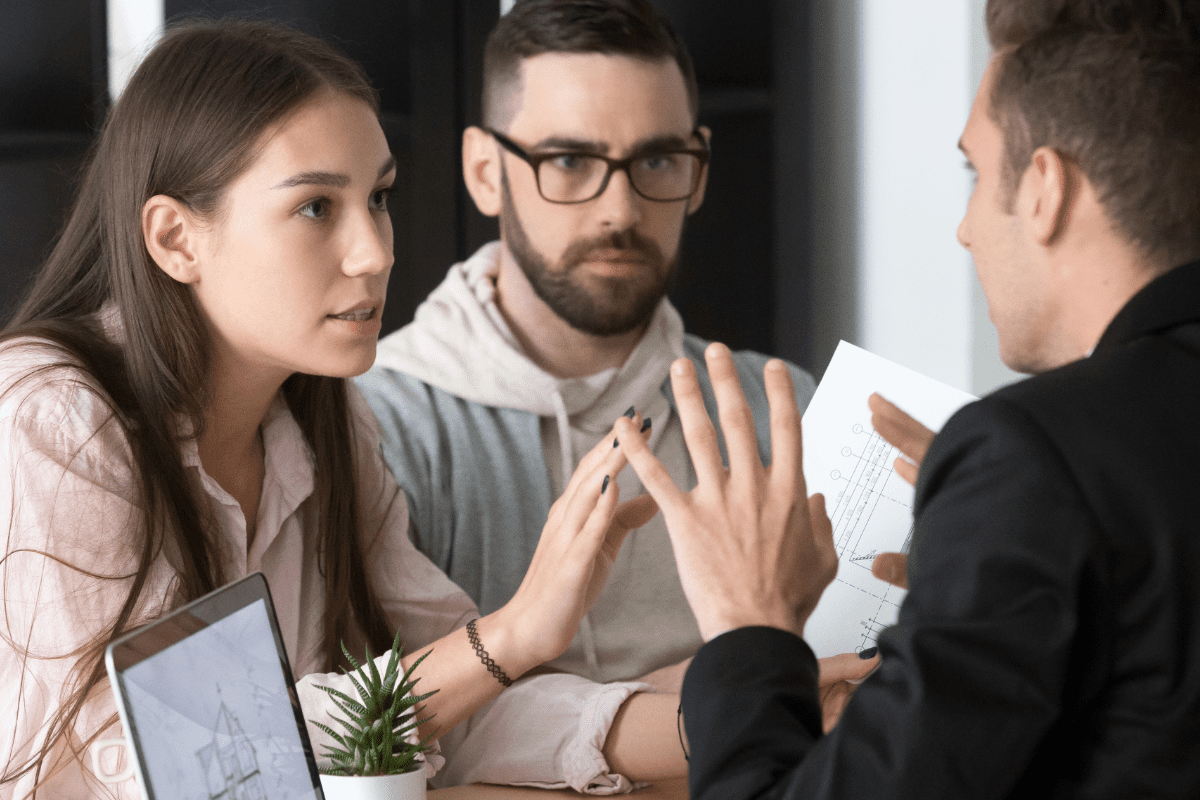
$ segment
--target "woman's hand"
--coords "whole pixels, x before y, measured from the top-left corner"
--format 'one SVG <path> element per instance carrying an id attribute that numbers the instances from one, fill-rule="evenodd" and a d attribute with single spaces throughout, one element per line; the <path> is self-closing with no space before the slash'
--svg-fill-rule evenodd
<path id="1" fill-rule="evenodd" d="M 627 463 L 622 449 L 614 446 L 615 430 L 582 459 L 562 496 L 552 506 L 530 565 L 521 584 L 511 600 L 496 614 L 502 617 L 508 636 L 513 637 L 511 650 L 520 661 L 511 666 L 518 674 L 566 651 L 582 618 L 602 591 L 617 554 L 628 532 L 645 524 L 657 513 L 657 504 L 647 495 L 620 504 L 616 476 Z M 642 440 L 648 432 L 630 434 Z M 640 426 L 640 415 L 635 415 L 634 423 Z"/>
<path id="2" fill-rule="evenodd" d="M 403 658 L 406 667 L 427 655 L 417 671 L 422 691 L 439 690 L 421 706 L 421 715 L 435 716 L 420 728 L 422 736 L 448 730 L 496 697 L 504 687 L 492 667 L 513 680 L 562 653 L 573 639 L 581 619 L 603 587 L 627 531 L 645 524 L 658 510 L 650 497 L 641 497 L 619 505 L 616 477 L 627 461 L 610 434 L 584 457 L 564 492 L 552 508 L 526 575 L 512 598 L 500 609 L 476 620 L 479 651 L 462 628 Z M 633 438 L 642 439 L 634 427 Z"/>

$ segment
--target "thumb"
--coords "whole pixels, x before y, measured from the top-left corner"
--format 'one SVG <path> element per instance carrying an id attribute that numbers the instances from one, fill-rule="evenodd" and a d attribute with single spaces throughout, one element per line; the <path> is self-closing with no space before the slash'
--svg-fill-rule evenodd
<path id="1" fill-rule="evenodd" d="M 620 504 L 615 514 L 615 522 L 629 530 L 639 528 L 648 523 L 658 512 L 658 503 L 649 495 L 643 495 Z"/>
<path id="2" fill-rule="evenodd" d="M 613 522 L 609 526 L 602 548 L 605 553 L 610 559 L 615 560 L 616 555 L 629 532 L 644 525 L 658 513 L 658 505 L 650 495 L 644 495 L 620 504 L 615 513 Z"/>
<path id="3" fill-rule="evenodd" d="M 878 554 L 872 563 L 871 571 L 877 578 L 903 589 L 908 589 L 907 570 L 907 555 L 902 553 L 886 552 Z"/>

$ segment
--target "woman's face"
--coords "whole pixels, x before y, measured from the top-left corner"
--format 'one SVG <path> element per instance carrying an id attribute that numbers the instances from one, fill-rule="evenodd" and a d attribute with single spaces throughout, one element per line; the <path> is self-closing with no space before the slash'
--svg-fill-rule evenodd
<path id="1" fill-rule="evenodd" d="M 305 104 L 268 135 L 255 163 L 229 186 L 217 219 L 201 232 L 194 292 L 213 335 L 215 363 L 238 371 L 249 369 L 256 378 L 284 379 L 295 372 L 343 377 L 361 374 L 373 364 L 389 271 L 394 261 L 392 226 L 385 207 L 388 190 L 395 178 L 395 163 L 373 111 L 361 100 L 330 91 Z"/>

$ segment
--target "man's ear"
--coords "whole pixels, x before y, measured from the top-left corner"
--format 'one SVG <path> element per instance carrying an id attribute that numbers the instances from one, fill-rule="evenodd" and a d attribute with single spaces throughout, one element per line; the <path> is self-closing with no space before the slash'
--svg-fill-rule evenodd
<path id="1" fill-rule="evenodd" d="M 702 203 L 704 198 L 706 188 L 708 173 L 708 163 L 706 162 L 702 170 L 700 181 L 696 190 L 688 200 L 687 211 L 689 215 L 698 210 Z M 711 130 L 706 126 L 698 126 L 697 131 L 697 135 L 702 138 L 706 148 L 711 152 Z"/>
<path id="2" fill-rule="evenodd" d="M 486 216 L 493 217 L 498 216 L 502 207 L 500 154 L 493 138 L 484 130 L 475 126 L 464 129 L 462 143 L 462 158 L 464 179 L 468 191 L 480 212 Z"/>
<path id="3" fill-rule="evenodd" d="M 1043 146 L 1034 151 L 1020 187 L 1021 196 L 1017 208 L 1026 215 L 1030 231 L 1036 242 L 1044 246 L 1053 243 L 1062 233 L 1068 222 L 1074 197 L 1073 186 L 1077 179 L 1072 165 L 1060 154 L 1051 148 Z"/>
<path id="4" fill-rule="evenodd" d="M 156 195 L 147 200 L 142 209 L 142 232 L 145 245 L 152 259 L 169 276 L 180 283 L 191 284 L 199 280 L 200 274 L 197 247 L 199 243 L 199 230 L 194 216 L 179 200 L 163 195 Z"/>

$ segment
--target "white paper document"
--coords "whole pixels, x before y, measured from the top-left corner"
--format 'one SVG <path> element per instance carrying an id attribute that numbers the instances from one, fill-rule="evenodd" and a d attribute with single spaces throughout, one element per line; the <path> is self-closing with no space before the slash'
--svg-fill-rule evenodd
<path id="1" fill-rule="evenodd" d="M 876 554 L 887 551 L 907 552 L 913 526 L 913 489 L 892 469 L 899 452 L 873 431 L 867 401 L 876 392 L 936 432 L 956 410 L 975 397 L 841 341 L 803 417 L 804 472 L 809 494 L 824 494 L 839 558 L 838 572 L 805 627 L 805 638 L 819 658 L 872 647 L 879 631 L 895 622 L 904 591 L 875 578 L 869 569 Z"/>

